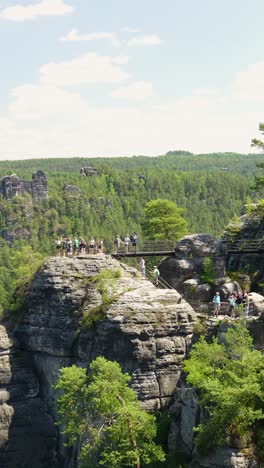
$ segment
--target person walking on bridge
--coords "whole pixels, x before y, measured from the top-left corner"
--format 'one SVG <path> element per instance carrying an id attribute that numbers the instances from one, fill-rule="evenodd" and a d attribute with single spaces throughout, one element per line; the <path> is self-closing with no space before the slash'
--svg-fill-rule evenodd
<path id="1" fill-rule="evenodd" d="M 213 310 L 213 316 L 218 317 L 218 314 L 220 310 L 221 301 L 220 300 L 220 296 L 219 292 L 216 292 L 216 293 L 213 298 L 214 309 Z"/>

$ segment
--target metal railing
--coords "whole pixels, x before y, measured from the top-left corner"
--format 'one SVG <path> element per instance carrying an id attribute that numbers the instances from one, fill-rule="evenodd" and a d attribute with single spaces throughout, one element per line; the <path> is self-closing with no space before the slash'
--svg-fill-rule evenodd
<path id="1" fill-rule="evenodd" d="M 198 314 L 210 316 L 213 315 L 214 310 L 214 306 L 213 302 L 204 302 L 188 300 L 187 301 Z M 250 300 L 249 303 L 244 303 L 235 306 L 234 311 L 234 315 L 252 315 L 254 311 L 254 303 Z M 231 311 L 230 304 L 229 302 L 221 302 L 220 306 L 219 315 L 230 315 Z"/>
<path id="2" fill-rule="evenodd" d="M 253 239 L 251 240 L 233 240 L 235 241 L 226 240 L 222 241 L 223 244 L 228 254 L 237 253 L 256 253 L 260 251 L 264 251 L 264 240 L 260 239 L 260 240 Z"/>
<path id="3" fill-rule="evenodd" d="M 113 243 L 112 248 L 112 253 L 117 254 L 129 254 L 137 252 L 142 253 L 152 253 L 154 254 L 158 252 L 174 252 L 177 241 L 176 240 L 172 241 L 160 240 L 152 240 L 144 241 L 140 240 L 135 247 L 131 244 L 127 247 L 122 243 L 117 249 Z"/>
<path id="4" fill-rule="evenodd" d="M 130 244 L 127 248 L 122 241 L 121 245 L 117 248 L 115 248 L 114 244 L 108 246 L 107 250 L 111 253 L 115 255 L 120 254 L 120 255 L 140 253 L 157 254 L 163 254 L 174 253 L 177 242 L 176 240 L 138 240 L 136 247 Z M 256 240 L 257 239 L 247 240 L 236 240 L 232 241 L 225 239 L 222 242 L 224 249 L 223 253 L 229 254 L 236 253 L 256 253 L 264 251 L 264 239 Z"/>

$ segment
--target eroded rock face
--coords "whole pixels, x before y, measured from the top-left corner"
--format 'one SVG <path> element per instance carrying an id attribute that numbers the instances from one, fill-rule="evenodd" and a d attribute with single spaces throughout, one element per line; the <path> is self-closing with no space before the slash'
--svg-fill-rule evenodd
<path id="1" fill-rule="evenodd" d="M 124 265 L 120 267 L 118 262 L 105 254 L 76 259 L 64 258 L 51 258 L 36 276 L 30 288 L 28 299 L 28 309 L 15 332 L 15 344 L 10 343 L 8 336 L 3 336 L 1 347 L 9 346 L 3 357 L 2 368 L 0 394 L 0 412 L 5 420 L 1 437 L 3 442 L 0 452 L 0 466 L 4 468 L 18 467 L 22 459 L 24 468 L 70 467 L 71 455 L 68 456 L 63 447 L 54 422 L 56 418 L 54 386 L 60 367 L 75 364 L 86 367 L 96 356 L 103 355 L 108 359 L 118 361 L 124 371 L 129 372 L 132 377 L 131 384 L 145 408 L 152 411 L 166 408 L 172 403 L 174 394 L 181 375 L 181 364 L 192 341 L 192 329 L 197 317 L 191 306 L 184 301 L 177 291 L 156 289 L 150 282 L 138 278 L 135 270 Z M 90 280 L 102 269 L 115 270 L 120 269 L 121 277 L 109 282 L 108 287 L 109 305 L 102 320 L 86 327 L 81 325 L 82 314 L 88 314 L 102 303 L 102 297 L 95 282 Z"/>
<path id="2" fill-rule="evenodd" d="M 55 468 L 58 466 L 58 456 L 56 452 L 56 440 L 58 436 L 58 431 L 54 424 L 54 420 L 48 412 L 47 405 L 40 395 L 40 382 L 38 376 L 34 370 L 31 354 L 20 349 L 12 334 L 6 330 L 5 326 L 0 326 L 0 422 L 1 426 L 0 433 L 0 464 L 1 468 L 14 468 L 35 466 L 38 467 L 51 466 Z"/>
<path id="3" fill-rule="evenodd" d="M 195 461 L 191 465 L 192 468 L 224 468 L 222 467 L 231 468 L 260 468 L 258 464 L 255 459 L 249 459 L 245 457 L 245 455 L 238 450 L 226 447 L 220 447 L 208 455 L 208 456 Z"/>
<path id="4" fill-rule="evenodd" d="M 175 250 L 175 257 L 166 258 L 159 266 L 161 275 L 166 281 L 180 292 L 187 300 L 204 301 L 208 301 L 212 298 L 213 290 L 210 285 L 202 281 L 202 276 L 205 259 L 211 258 L 214 270 L 215 283 L 221 284 L 226 278 L 225 261 L 226 263 L 226 253 L 222 242 L 218 241 L 212 236 L 204 234 L 185 235 L 176 245 Z"/>
<path id="5" fill-rule="evenodd" d="M 44 172 L 40 170 L 32 174 L 32 181 L 27 181 L 20 179 L 15 173 L 9 176 L 5 176 L 0 179 L 0 194 L 6 199 L 11 199 L 17 196 L 21 196 L 26 193 L 32 195 L 33 199 L 42 199 L 47 197 L 48 189 L 47 182 L 47 178 Z"/>
<path id="6" fill-rule="evenodd" d="M 169 411 L 171 417 L 171 421 L 168 442 L 168 448 L 170 453 L 174 453 L 176 449 L 190 456 L 193 450 L 194 434 L 194 427 L 199 423 L 200 410 L 197 397 L 193 389 L 184 385 L 177 390 L 175 401 Z"/>

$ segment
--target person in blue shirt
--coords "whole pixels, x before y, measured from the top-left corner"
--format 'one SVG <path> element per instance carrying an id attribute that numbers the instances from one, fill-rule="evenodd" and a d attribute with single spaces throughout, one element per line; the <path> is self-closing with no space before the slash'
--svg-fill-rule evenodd
<path id="1" fill-rule="evenodd" d="M 216 293 L 213 298 L 214 309 L 213 310 L 213 316 L 217 317 L 220 310 L 221 301 L 220 300 L 220 296 L 219 292 L 216 292 Z"/>

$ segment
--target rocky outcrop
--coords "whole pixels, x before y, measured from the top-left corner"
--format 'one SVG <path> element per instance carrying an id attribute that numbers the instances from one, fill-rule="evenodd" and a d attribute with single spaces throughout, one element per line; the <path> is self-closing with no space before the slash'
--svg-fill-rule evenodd
<path id="1" fill-rule="evenodd" d="M 87 167 L 83 167 L 80 169 L 80 173 L 81 175 L 89 177 L 98 175 L 98 170 L 91 166 L 85 166 Z"/>
<path id="2" fill-rule="evenodd" d="M 192 342 L 193 326 L 196 320 L 196 315 L 190 305 L 184 301 L 177 291 L 156 289 L 150 282 L 138 278 L 136 270 L 120 264 L 108 256 L 98 255 L 82 258 L 51 258 L 37 274 L 30 288 L 26 311 L 14 334 L 14 344 L 6 337 L 3 341 L 8 347 L 5 357 L 7 370 L 0 375 L 3 405 L 2 412 L 5 419 L 3 438 L 3 448 L 0 452 L 0 466 L 6 468 L 21 466 L 21 459 L 25 468 L 67 467 L 70 458 L 63 447 L 55 424 L 56 416 L 54 386 L 60 368 L 74 363 L 85 367 L 95 358 L 100 355 L 119 362 L 123 370 L 129 372 L 132 377 L 131 384 L 145 408 L 151 411 L 168 408 L 172 401 L 181 376 L 181 364 Z M 101 269 L 120 270 L 120 277 L 103 283 L 107 291 L 107 307 L 102 307 L 101 287 L 97 285 L 95 278 Z"/>
<path id="3" fill-rule="evenodd" d="M 32 174 L 32 181 L 27 181 L 20 179 L 15 173 L 9 176 L 5 176 L 0 179 L 0 194 L 6 199 L 11 199 L 17 196 L 22 196 L 26 193 L 28 193 L 35 199 L 46 199 L 48 191 L 47 182 L 47 178 L 44 172 L 40 170 Z"/>
<path id="4" fill-rule="evenodd" d="M 0 464 L 1 468 L 17 468 L 22 466 L 27 467 L 33 466 L 40 467 L 48 466 L 57 467 L 56 441 L 58 436 L 58 431 L 54 424 L 52 416 L 48 413 L 48 409 L 45 401 L 41 398 L 40 381 L 34 369 L 32 358 L 30 353 L 21 349 L 15 339 L 12 333 L 6 331 L 5 326 L 0 326 L 0 419 L 1 423 L 0 436 Z"/>
<path id="5" fill-rule="evenodd" d="M 191 464 L 191 468 L 224 468 L 222 467 L 231 468 L 260 468 L 258 463 L 254 457 L 250 458 L 246 457 L 243 453 L 238 450 L 233 448 L 224 447 L 220 447 L 213 451 L 207 456 L 203 458 L 198 459 Z"/>
<path id="6" fill-rule="evenodd" d="M 193 389 L 184 385 L 182 387 L 177 389 L 175 401 L 169 410 L 171 421 L 168 442 L 169 453 L 173 454 L 176 450 L 185 454 L 191 456 L 193 450 L 194 436 L 194 427 L 199 423 L 200 415 L 200 408 L 198 403 L 198 399 Z"/>
<path id="7" fill-rule="evenodd" d="M 262 252 L 256 252 L 254 253 L 230 255 L 227 261 L 227 269 L 232 272 L 241 273 L 245 275 L 250 275 L 251 281 L 251 289 L 257 292 L 263 293 L 264 275 L 264 257 Z M 237 229 L 235 240 L 241 243 L 244 241 L 263 241 L 264 235 L 264 218 L 262 210 L 252 204 L 253 211 L 246 215 L 240 216 L 240 223 Z M 228 235 L 228 226 L 227 228 L 227 237 Z"/>
<path id="8" fill-rule="evenodd" d="M 64 192 L 71 196 L 77 196 L 81 194 L 81 190 L 76 186 L 65 183 L 63 187 Z"/>
<path id="9" fill-rule="evenodd" d="M 183 237 L 176 245 L 175 250 L 175 257 L 166 258 L 159 266 L 161 275 L 168 283 L 179 291 L 188 300 L 207 302 L 211 300 L 214 289 L 202 279 L 206 259 L 211 259 L 214 272 L 214 281 L 216 285 L 225 282 L 227 278 L 225 269 L 226 257 L 225 247 L 222 242 L 218 241 L 213 237 L 205 234 L 196 234 Z"/>

